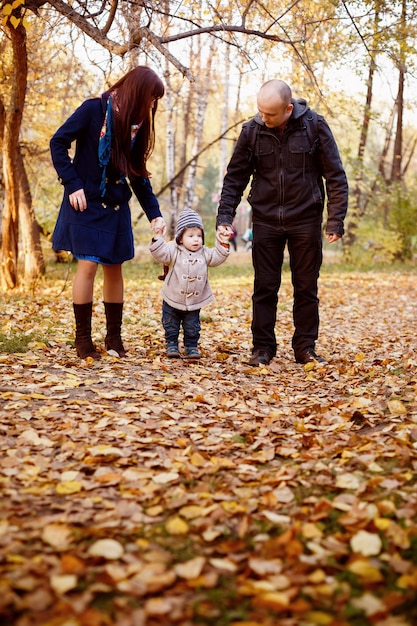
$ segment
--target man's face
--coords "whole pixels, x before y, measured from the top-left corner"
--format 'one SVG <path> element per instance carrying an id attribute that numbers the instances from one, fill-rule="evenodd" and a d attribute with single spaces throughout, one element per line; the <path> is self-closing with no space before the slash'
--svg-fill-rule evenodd
<path id="1" fill-rule="evenodd" d="M 293 109 L 293 105 L 284 105 L 281 101 L 269 99 L 265 99 L 259 96 L 257 101 L 259 114 L 265 125 L 269 128 L 276 128 L 285 124 L 289 118 Z"/>

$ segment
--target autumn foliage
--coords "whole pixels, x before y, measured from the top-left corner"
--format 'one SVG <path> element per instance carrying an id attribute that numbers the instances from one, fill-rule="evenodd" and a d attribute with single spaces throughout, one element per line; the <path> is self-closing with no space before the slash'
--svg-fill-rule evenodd
<path id="1" fill-rule="evenodd" d="M 124 338 L 129 350 L 126 360 L 104 355 L 100 362 L 82 362 L 75 357 L 69 288 L 62 289 L 62 280 L 49 281 L 31 295 L 6 295 L 1 314 L 0 338 L 30 336 L 28 352 L 0 352 L 0 490 L 0 623 L 16 626 L 192 626 L 200 624 L 220 626 L 414 626 L 417 622 L 417 394 L 416 319 L 417 285 L 413 274 L 324 272 L 321 279 L 321 330 L 318 351 L 329 359 L 329 365 L 296 365 L 291 350 L 291 288 L 289 274 L 284 275 L 277 321 L 278 355 L 268 368 L 250 368 L 251 272 L 211 275 L 216 301 L 202 316 L 202 361 L 169 360 L 164 356 L 157 266 L 145 270 L 138 265 L 126 287 Z M 104 314 L 98 292 L 95 307 L 95 338 L 100 346 L 104 335 Z"/>

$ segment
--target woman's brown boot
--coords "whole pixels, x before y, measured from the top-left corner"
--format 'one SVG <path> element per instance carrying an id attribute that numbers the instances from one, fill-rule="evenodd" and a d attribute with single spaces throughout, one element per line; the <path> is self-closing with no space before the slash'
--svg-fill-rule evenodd
<path id="1" fill-rule="evenodd" d="M 105 339 L 105 346 L 107 351 L 111 350 L 117 352 L 120 358 L 126 356 L 126 351 L 123 345 L 121 337 L 121 332 L 123 309 L 123 303 L 116 303 L 104 302 L 107 327 L 107 333 Z"/>
<path id="2" fill-rule="evenodd" d="M 92 341 L 91 334 L 92 306 L 92 302 L 88 303 L 82 304 L 73 304 L 76 326 L 76 330 L 75 345 L 78 356 L 83 359 L 90 357 L 96 360 L 101 358 Z"/>

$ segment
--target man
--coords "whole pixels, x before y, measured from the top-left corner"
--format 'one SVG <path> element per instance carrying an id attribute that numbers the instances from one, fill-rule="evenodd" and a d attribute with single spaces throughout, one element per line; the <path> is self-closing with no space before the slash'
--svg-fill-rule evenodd
<path id="1" fill-rule="evenodd" d="M 343 224 L 348 204 L 348 183 L 333 134 L 324 118 L 311 110 L 304 99 L 293 100 L 290 87 L 283 80 L 273 79 L 262 85 L 257 97 L 258 114 L 243 126 L 225 176 L 218 209 L 217 228 L 223 235 L 229 232 L 238 205 L 251 177 L 252 181 L 248 201 L 252 207 L 253 239 L 252 257 L 254 270 L 253 313 L 252 324 L 253 348 L 249 365 L 267 365 L 276 354 L 275 326 L 284 250 L 288 246 L 294 293 L 293 311 L 294 329 L 292 344 L 296 362 L 304 364 L 311 361 L 326 362 L 315 351 L 315 343 L 318 337 L 319 321 L 318 279 L 322 260 L 322 223 L 326 189 L 327 199 L 326 239 L 332 244 L 344 234 Z"/>

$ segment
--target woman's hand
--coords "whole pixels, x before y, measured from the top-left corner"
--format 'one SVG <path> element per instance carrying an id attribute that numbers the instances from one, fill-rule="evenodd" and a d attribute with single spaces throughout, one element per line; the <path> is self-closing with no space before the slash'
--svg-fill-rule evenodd
<path id="1" fill-rule="evenodd" d="M 69 201 L 72 207 L 77 211 L 84 211 L 87 207 L 87 203 L 85 194 L 83 189 L 79 189 L 71 194 L 69 194 Z"/>
<path id="2" fill-rule="evenodd" d="M 165 236 L 167 228 L 166 225 L 165 221 L 163 217 L 157 217 L 152 220 L 150 225 L 153 232 L 158 235 Z"/>

